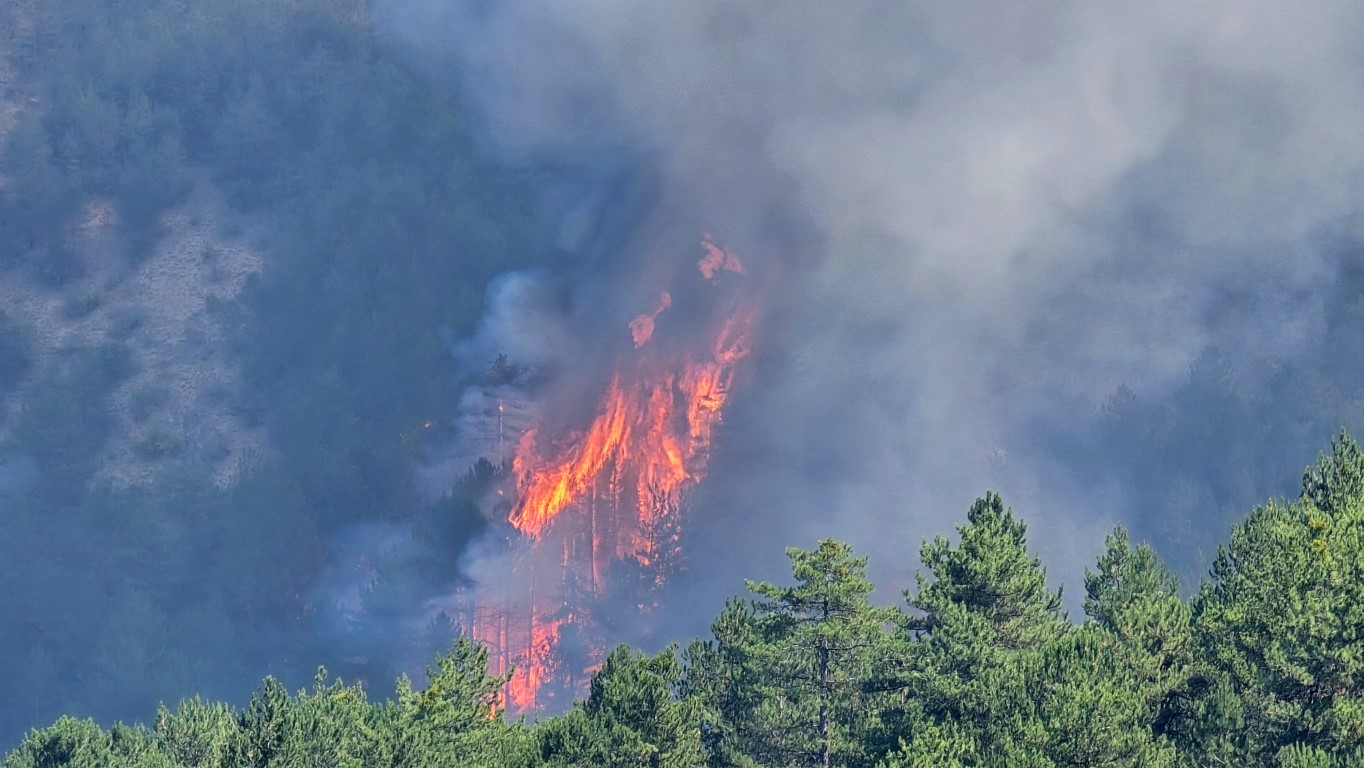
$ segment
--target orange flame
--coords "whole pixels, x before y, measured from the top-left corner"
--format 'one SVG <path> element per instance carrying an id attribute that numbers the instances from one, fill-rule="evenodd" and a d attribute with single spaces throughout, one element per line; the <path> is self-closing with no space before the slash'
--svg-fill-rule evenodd
<path id="1" fill-rule="evenodd" d="M 655 585 L 665 579 L 668 552 L 676 552 L 676 515 L 687 490 L 705 478 L 713 437 L 722 418 L 739 363 L 749 356 L 758 313 L 752 306 L 732 305 L 697 327 L 710 330 L 687 343 L 644 348 L 656 334 L 659 316 L 674 303 L 671 293 L 661 292 L 655 310 L 637 316 L 628 324 L 636 355 L 612 372 L 585 428 L 563 435 L 547 435 L 543 426 L 524 432 L 512 461 L 516 500 L 507 520 L 537 545 L 525 553 L 540 564 L 525 571 L 543 578 L 556 568 L 573 587 L 530 584 L 532 599 L 518 606 L 487 607 L 499 620 L 474 627 L 474 637 L 498 649 L 496 674 L 514 669 L 503 697 L 506 706 L 525 711 L 535 708 L 537 692 L 550 676 L 571 590 L 599 591 L 610 561 L 629 558 L 654 571 Z M 745 265 L 705 235 L 698 270 L 709 281 L 723 271 L 745 275 Z M 551 537 L 555 552 L 562 544 L 562 561 L 548 569 L 546 537 Z M 580 624 L 586 617 L 579 608 L 574 621 Z M 724 307 L 712 293 L 712 308 Z M 521 614 L 513 621 L 506 614 Z"/>
<path id="2" fill-rule="evenodd" d="M 747 338 L 756 314 L 751 311 L 736 311 L 724 320 L 711 350 L 704 358 L 680 360 L 680 372 L 674 373 L 644 360 L 626 375 L 618 371 L 611 379 L 587 430 L 560 442 L 551 458 L 541 457 L 537 430 L 526 432 L 512 462 L 518 481 L 518 501 L 509 519 L 521 532 L 539 538 L 549 523 L 566 508 L 583 500 L 590 487 L 603 476 L 634 479 L 639 521 L 648 522 L 654 514 L 645 501 L 654 493 L 671 494 L 703 478 L 713 430 L 720 420 L 737 364 L 751 352 Z"/>
<path id="3" fill-rule="evenodd" d="M 530 643 L 522 663 L 514 668 L 513 673 L 507 684 L 507 698 L 510 706 L 520 711 L 526 711 L 534 708 L 537 694 L 547 677 L 547 662 L 554 652 L 558 642 L 561 621 L 550 621 L 532 626 Z"/>
<path id="4" fill-rule="evenodd" d="M 517 612 L 502 604 L 473 622 L 471 635 L 490 649 L 488 673 L 493 676 L 510 675 L 497 696 L 493 708 L 494 712 L 508 709 L 525 712 L 535 708 L 538 692 L 549 676 L 564 619 L 542 618 L 533 605 L 526 616 L 516 617 Z"/>
<path id="5" fill-rule="evenodd" d="M 671 295 L 667 292 L 662 292 L 660 296 L 658 307 L 650 313 L 645 313 L 637 316 L 630 322 L 629 326 L 634 344 L 637 349 L 643 346 L 651 340 L 655 327 L 655 323 L 658 316 L 671 305 Z"/>
<path id="6" fill-rule="evenodd" d="M 571 443 L 556 460 L 546 465 L 535 457 L 536 429 L 527 431 L 520 442 L 513 463 L 514 471 L 521 480 L 520 499 L 509 519 L 522 532 L 538 537 L 548 522 L 562 509 L 581 497 L 588 486 L 608 465 L 618 460 L 620 445 L 631 437 L 633 417 L 618 378 L 613 378 L 603 399 L 602 411 L 582 438 Z"/>

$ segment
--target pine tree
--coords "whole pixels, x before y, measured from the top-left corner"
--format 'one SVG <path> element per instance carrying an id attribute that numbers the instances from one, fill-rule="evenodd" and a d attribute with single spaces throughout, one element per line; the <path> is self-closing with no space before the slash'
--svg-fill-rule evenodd
<path id="1" fill-rule="evenodd" d="M 28 733 L 17 748 L 6 757 L 4 764 L 8 768 L 174 768 L 175 764 L 155 750 L 155 744 L 144 729 L 118 725 L 106 732 L 91 720 L 79 720 L 64 716 L 50 727 Z"/>
<path id="2" fill-rule="evenodd" d="M 921 554 L 922 563 L 933 573 L 933 581 L 926 585 L 920 577 L 920 594 L 909 602 L 924 614 L 912 626 L 931 635 L 950 606 L 960 606 L 984 620 L 991 644 L 1007 651 L 1038 647 L 1060 635 L 1067 625 L 1060 609 L 1062 594 L 1048 591 L 1045 572 L 1038 559 L 1027 552 L 1026 525 L 1004 506 L 1000 495 L 991 492 L 976 501 L 968 512 L 968 524 L 957 528 L 962 540 L 955 548 L 944 536 L 924 545 Z"/>
<path id="3" fill-rule="evenodd" d="M 912 634 L 909 652 L 911 659 L 906 688 L 922 705 L 931 720 L 964 719 L 981 725 L 990 717 L 992 693 L 991 677 L 1001 673 L 1014 653 L 1037 649 L 1064 634 L 1069 626 L 1062 614 L 1060 593 L 1047 590 L 1045 569 L 1027 550 L 1025 524 L 1004 507 L 999 495 L 990 492 L 971 506 L 966 524 L 959 527 L 960 543 L 955 547 L 943 536 L 924 545 L 920 559 L 933 575 L 929 580 L 919 573 L 917 595 L 905 594 L 910 606 L 919 612 L 906 626 Z"/>
<path id="4" fill-rule="evenodd" d="M 991 730 L 997 733 L 994 742 L 1008 744 L 998 765 L 1023 765 L 1044 757 L 1043 764 L 1059 766 L 1097 766 L 1151 768 L 1175 765 L 1175 746 L 1152 732 L 1148 671 L 1133 655 L 1124 640 L 1092 623 L 1052 642 L 1040 651 L 1022 656 L 1022 686 L 1011 689 L 1016 698 L 1005 710 L 1020 713 L 1022 717 L 997 718 Z"/>
<path id="5" fill-rule="evenodd" d="M 761 702 L 764 691 L 759 681 L 764 673 L 753 650 L 759 645 L 752 603 L 740 598 L 731 598 L 711 626 L 713 640 L 695 640 L 684 653 L 685 675 L 681 685 L 684 696 L 697 703 L 700 710 L 700 731 L 707 764 L 711 768 L 750 768 L 756 764 L 748 754 L 751 745 L 757 742 L 757 724 L 752 716 Z"/>
<path id="6" fill-rule="evenodd" d="M 1302 497 L 1326 514 L 1344 513 L 1364 496 L 1364 454 L 1357 443 L 1348 433 L 1342 432 L 1332 443 L 1332 456 L 1320 458 L 1317 464 L 1309 467 L 1304 472 Z"/>
<path id="7" fill-rule="evenodd" d="M 438 656 L 435 668 L 427 668 L 428 685 L 418 692 L 405 675 L 398 681 L 395 705 L 385 714 L 387 727 L 381 731 L 392 736 L 396 764 L 416 766 L 430 764 L 438 757 L 450 764 L 497 764 L 493 756 L 519 754 L 519 735 L 506 723 L 499 705 L 499 692 L 508 677 L 488 675 L 488 648 L 462 636 L 455 640 L 449 651 Z"/>
<path id="8" fill-rule="evenodd" d="M 551 720 L 539 726 L 537 765 L 636 768 L 691 768 L 705 764 L 695 703 L 678 697 L 682 671 L 673 646 L 650 658 L 621 645 L 611 652 L 593 678 L 588 698 L 563 717 Z"/>
<path id="9" fill-rule="evenodd" d="M 717 686 L 704 694 L 710 713 L 723 712 L 728 722 L 719 725 L 720 731 L 739 742 L 720 743 L 717 752 L 742 765 L 742 753 L 762 764 L 791 766 L 872 765 L 878 756 L 868 751 L 865 737 L 885 695 L 870 689 L 874 663 L 888 642 L 888 629 L 898 618 L 897 610 L 874 607 L 868 599 L 873 587 L 865 576 L 866 558 L 854 557 L 848 544 L 825 539 L 815 550 L 787 549 L 796 583 L 790 586 L 751 582 L 747 585 L 756 596 L 747 607 L 732 606 L 715 626 L 716 645 L 697 659 L 709 661 L 691 676 Z"/>
<path id="10" fill-rule="evenodd" d="M 1136 667 L 1146 708 L 1148 729 L 1154 734 L 1182 740 L 1190 718 L 1189 708 L 1196 693 L 1207 687 L 1204 675 L 1197 668 L 1191 621 L 1191 609 L 1178 595 L 1178 580 L 1147 543 L 1133 548 L 1126 531 L 1120 526 L 1106 538 L 1106 551 L 1097 561 L 1096 570 L 1086 570 L 1084 610 L 1095 624 L 1115 636 L 1124 659 Z"/>
<path id="11" fill-rule="evenodd" d="M 1281 749 L 1276 758 L 1278 768 L 1364 768 L 1364 750 L 1356 750 L 1346 754 L 1332 755 L 1318 748 L 1295 744 Z"/>
<path id="12" fill-rule="evenodd" d="M 1230 544 L 1217 554 L 1210 583 L 1205 584 L 1196 604 L 1196 626 L 1209 661 L 1226 676 L 1242 701 L 1249 759 L 1269 763 L 1282 750 L 1293 745 L 1320 750 L 1334 760 L 1364 747 L 1364 459 L 1357 444 L 1347 436 L 1333 443 L 1333 451 L 1306 472 L 1302 497 L 1293 503 L 1273 502 L 1256 510 L 1233 530 Z"/>
<path id="13" fill-rule="evenodd" d="M 964 732 L 955 722 L 937 723 L 924 721 L 911 731 L 906 740 L 901 740 L 899 750 L 888 758 L 879 768 L 919 768 L 929 766 L 936 768 L 967 768 L 980 764 L 982 758 L 977 741 L 973 736 Z"/>

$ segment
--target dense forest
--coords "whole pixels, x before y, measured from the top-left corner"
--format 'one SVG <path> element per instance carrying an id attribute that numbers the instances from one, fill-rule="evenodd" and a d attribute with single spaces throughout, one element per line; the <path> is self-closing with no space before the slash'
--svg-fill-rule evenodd
<path id="1" fill-rule="evenodd" d="M 1361 246 L 1349 227 L 1319 237 L 1330 275 L 1319 294 L 1319 326 L 1287 355 L 1255 360 L 1210 345 L 1172 389 L 1118 389 L 1104 405 L 1068 399 L 1000 438 L 1012 457 L 1034 457 L 1087 513 L 1125 522 L 1085 581 L 1084 621 L 1070 620 L 1025 541 L 1023 524 L 992 494 L 973 507 L 957 538 L 907 548 L 896 570 L 926 569 L 900 605 L 872 592 L 864 561 L 837 541 L 791 552 L 792 582 L 755 584 L 715 619 L 712 637 L 654 655 L 623 647 L 609 654 L 584 699 L 566 713 L 521 723 L 500 712 L 485 653 L 442 616 L 411 632 L 412 607 L 462 581 L 459 555 L 489 532 L 468 488 L 432 500 L 413 487 L 413 468 L 445 440 L 462 385 L 477 375 L 450 352 L 485 317 L 489 285 L 511 270 L 567 271 L 583 260 L 562 238 L 564 207 L 602 196 L 637 159 L 615 156 L 606 172 L 579 158 L 506 157 L 493 150 L 461 77 L 439 71 L 393 38 L 365 0 L 9 0 L 0 4 L 0 683 L 0 744 L 11 765 L 1248 765 L 1364 765 L 1360 657 L 1364 471 L 1356 444 L 1345 437 L 1307 474 L 1300 498 L 1245 511 L 1263 499 L 1295 496 L 1293 471 L 1342 427 L 1364 431 L 1364 383 L 1358 375 L 1364 313 Z M 165 281 L 197 296 L 193 318 L 168 330 L 161 315 L 184 298 L 138 288 L 168 261 L 184 268 Z M 357 573 L 347 542 L 375 529 L 401 544 Z M 1258 313 L 1255 297 L 1231 296 L 1229 326 Z M 1030 337 L 1069 338 L 1034 316 Z M 577 227 L 608 240 L 618 221 Z M 428 680 L 403 678 L 428 662 Z M 375 682 L 399 679 L 392 697 Z"/>
<path id="2" fill-rule="evenodd" d="M 413 498 L 409 477 L 424 425 L 449 404 L 459 380 L 447 339 L 470 332 L 481 313 L 486 282 L 498 272 L 554 256 L 530 214 L 536 204 L 515 170 L 498 170 L 479 160 L 457 97 L 381 50 L 363 2 L 21 2 L 0 4 L 8 128 L 0 161 L 0 271 L 29 295 L 62 303 L 54 322 L 102 320 L 95 333 L 41 345 L 53 332 L 12 305 L 0 313 L 0 506 L 5 520 L 0 559 L 19 564 L 0 571 L 0 610 L 5 619 L 0 685 L 17 695 L 0 704 L 0 729 L 9 734 L 71 708 L 105 719 L 193 688 L 240 697 L 267 670 L 301 682 L 320 654 L 393 677 L 402 667 L 310 590 L 325 565 L 327 541 L 353 521 L 404 521 L 438 572 L 471 532 L 459 509 L 425 507 Z M 221 339 L 185 336 L 156 344 L 146 304 L 108 307 L 109 286 L 136 273 L 167 235 L 162 214 L 182 206 L 200 186 L 222 191 L 228 211 L 217 211 L 229 240 L 239 220 L 259 222 L 266 234 L 250 245 L 268 253 L 267 264 L 232 301 L 207 302 Z M 239 375 L 174 412 L 175 391 L 152 366 L 159 355 L 198 365 L 226 355 Z M 160 468 L 150 482 L 118 483 L 102 475 L 121 409 L 132 422 L 134 456 Z M 233 483 L 214 480 L 232 435 L 198 416 L 213 407 L 226 412 L 236 431 L 265 430 L 270 438 L 239 453 Z M 80 226 L 94 200 L 117 210 L 117 231 L 100 249 L 80 249 Z M 208 264 L 223 257 L 211 243 L 191 256 Z"/>
<path id="3" fill-rule="evenodd" d="M 313 686 L 294 694 L 270 677 L 241 709 L 197 698 L 157 711 L 153 725 L 101 728 L 91 721 L 67 718 L 29 734 L 5 764 L 14 768 L 37 766 L 756 766 L 1271 766 L 1322 768 L 1364 765 L 1364 661 L 1359 654 L 1364 619 L 1364 452 L 1344 435 L 1305 475 L 1300 497 L 1259 506 L 1237 525 L 1196 594 L 1182 599 L 1177 580 L 1148 545 L 1134 544 L 1122 527 L 1112 532 L 1098 561 L 1086 571 L 1083 622 L 1068 620 L 1039 560 L 1029 552 L 1025 524 L 992 492 L 975 501 L 955 537 L 926 541 L 919 555 L 925 568 L 898 608 L 873 603 L 864 559 L 833 539 L 790 551 L 791 580 L 783 584 L 749 582 L 750 595 L 731 599 L 713 624 L 711 637 L 650 656 L 620 645 L 594 674 L 586 698 L 561 717 L 511 721 L 498 706 L 500 680 L 487 675 L 487 649 L 461 638 L 435 660 L 422 689 L 403 676 L 391 698 L 371 701 L 363 687 L 332 679 L 320 668 Z"/>

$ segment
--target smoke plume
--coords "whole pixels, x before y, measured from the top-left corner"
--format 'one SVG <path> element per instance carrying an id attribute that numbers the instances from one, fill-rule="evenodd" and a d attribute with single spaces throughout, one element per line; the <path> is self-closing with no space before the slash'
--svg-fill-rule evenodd
<path id="1" fill-rule="evenodd" d="M 1364 9 L 1350 2 L 941 4 L 867 0 L 733 4 L 710 0 L 681 3 L 379 0 L 386 31 L 443 77 L 458 78 L 487 143 L 509 163 L 562 169 L 542 206 L 561 221 L 563 266 L 554 276 L 508 278 L 494 301 L 483 338 L 543 365 L 604 354 L 598 340 L 629 344 L 628 317 L 650 311 L 659 294 L 643 278 L 660 249 L 693 247 L 702 231 L 712 232 L 764 277 L 768 315 L 752 365 L 737 394 L 689 535 L 697 589 L 674 609 L 681 623 L 709 616 L 740 575 L 779 577 L 782 548 L 829 535 L 853 541 L 891 583 L 908 586 L 921 539 L 948 532 L 978 493 L 996 487 L 1026 516 L 1053 574 L 1072 586 L 1124 508 L 1122 486 L 1094 491 L 1039 439 L 1099 410 L 1121 385 L 1156 399 L 1178 387 L 1205 350 L 1216 347 L 1235 366 L 1292 365 L 1299 350 L 1324 332 L 1325 296 L 1343 261 L 1336 245 L 1354 235 L 1364 149 Z M 527 280 L 553 286 L 554 300 L 527 302 Z"/>

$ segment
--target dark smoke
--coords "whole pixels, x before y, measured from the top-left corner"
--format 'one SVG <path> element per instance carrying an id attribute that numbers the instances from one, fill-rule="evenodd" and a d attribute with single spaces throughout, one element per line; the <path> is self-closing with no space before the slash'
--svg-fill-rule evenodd
<path id="1" fill-rule="evenodd" d="M 1359 346 L 1338 342 L 1359 316 L 1356 227 L 1364 146 L 1363 11 L 1354 3 L 1078 3 L 954 5 L 893 2 L 678 3 L 378 0 L 378 12 L 392 38 L 471 94 L 485 141 L 509 163 L 554 168 L 565 184 L 544 210 L 562 221 L 563 266 L 552 276 L 508 276 L 485 326 L 496 343 L 526 357 L 581 359 L 652 296 L 638 287 L 639 265 L 650 247 L 685 247 L 710 230 L 772 276 L 762 342 L 728 420 L 709 483 L 693 503 L 693 587 L 680 587 L 674 614 L 692 630 L 744 576 L 778 576 L 783 547 L 835 535 L 871 554 L 885 584 L 908 585 L 921 539 L 949 531 L 977 493 L 996 487 L 1032 522 L 1032 537 L 1057 577 L 1074 587 L 1109 527 L 1123 520 L 1160 544 L 1194 578 L 1231 521 L 1269 494 L 1290 492 L 1300 469 L 1340 426 L 1359 426 L 1357 392 L 1338 372 L 1359 370 Z M 526 280 L 556 280 L 569 300 L 502 314 Z"/>

